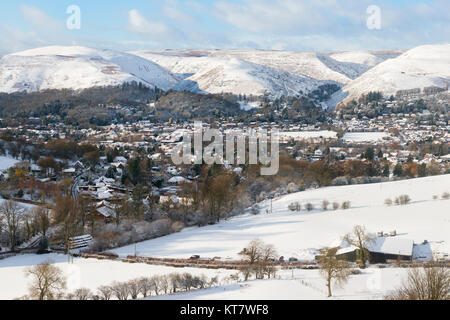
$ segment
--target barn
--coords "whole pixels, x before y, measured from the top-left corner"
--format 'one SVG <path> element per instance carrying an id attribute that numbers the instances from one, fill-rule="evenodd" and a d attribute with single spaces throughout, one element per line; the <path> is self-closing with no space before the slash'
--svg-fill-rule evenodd
<path id="1" fill-rule="evenodd" d="M 409 239 L 405 239 L 396 237 L 377 237 L 375 241 L 367 246 L 367 248 L 370 253 L 370 263 L 385 263 L 389 260 L 394 260 L 411 261 L 413 257 L 414 241 Z"/>
<path id="2" fill-rule="evenodd" d="M 369 252 L 369 257 L 370 263 L 385 263 L 389 260 L 411 261 L 413 259 L 414 241 L 412 240 L 395 237 L 376 237 L 374 242 L 367 245 L 366 248 Z M 350 261 L 356 261 L 359 256 L 357 247 L 353 246 L 349 246 L 345 247 L 341 247 L 336 253 L 337 258 L 340 259 Z"/>

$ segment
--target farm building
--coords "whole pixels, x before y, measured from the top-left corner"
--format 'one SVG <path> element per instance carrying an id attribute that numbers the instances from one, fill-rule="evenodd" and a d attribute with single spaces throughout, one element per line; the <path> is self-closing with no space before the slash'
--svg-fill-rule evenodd
<path id="1" fill-rule="evenodd" d="M 370 263 L 385 263 L 389 260 L 394 260 L 411 261 L 413 257 L 414 244 L 413 240 L 405 239 L 394 237 L 376 237 L 374 242 L 367 245 L 366 248 L 369 251 Z M 337 258 L 349 261 L 356 261 L 358 258 L 358 248 L 354 246 L 349 246 L 347 247 L 342 247 L 336 252 Z"/>

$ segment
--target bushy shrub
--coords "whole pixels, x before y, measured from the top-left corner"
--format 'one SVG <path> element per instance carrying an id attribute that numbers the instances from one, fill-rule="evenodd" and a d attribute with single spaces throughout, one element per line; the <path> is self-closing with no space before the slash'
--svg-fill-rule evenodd
<path id="1" fill-rule="evenodd" d="M 398 205 L 406 205 L 410 203 L 411 202 L 411 198 L 407 195 L 402 195 L 398 197 L 395 200 L 395 204 Z"/>
<path id="2" fill-rule="evenodd" d="M 251 209 L 251 213 L 254 215 L 256 215 L 260 214 L 260 207 L 258 205 L 254 205 Z"/>
<path id="3" fill-rule="evenodd" d="M 346 210 L 350 208 L 351 207 L 351 203 L 350 201 L 346 201 L 342 203 L 341 208 L 344 210 Z"/>
<path id="4" fill-rule="evenodd" d="M 297 202 L 289 204 L 288 209 L 293 212 L 297 212 L 301 211 L 301 204 Z"/>

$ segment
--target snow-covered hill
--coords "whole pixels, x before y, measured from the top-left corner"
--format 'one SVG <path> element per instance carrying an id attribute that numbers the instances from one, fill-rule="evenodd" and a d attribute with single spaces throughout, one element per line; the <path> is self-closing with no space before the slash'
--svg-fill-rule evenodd
<path id="1" fill-rule="evenodd" d="M 399 239 L 410 239 L 421 245 L 424 240 L 429 240 L 429 246 L 420 253 L 431 256 L 431 249 L 435 255 L 442 256 L 450 254 L 450 218 L 449 214 L 450 200 L 433 200 L 433 196 L 440 196 L 445 192 L 450 192 L 450 175 L 440 176 L 375 184 L 322 188 L 288 195 L 272 201 L 273 213 L 266 213 L 271 207 L 270 202 L 260 203 L 261 215 L 246 214 L 212 226 L 188 228 L 179 233 L 156 239 L 138 243 L 136 248 L 138 255 L 161 257 L 188 258 L 193 255 L 205 257 L 239 258 L 238 254 L 250 241 L 258 238 L 267 243 L 274 245 L 280 256 L 297 258 L 308 261 L 313 260 L 319 249 L 333 244 L 351 230 L 356 225 L 363 225 L 372 233 L 397 231 Z M 322 200 L 341 203 L 345 201 L 352 201 L 351 210 L 321 211 Z M 412 200 L 409 205 L 388 207 L 384 204 L 386 199 L 393 199 L 404 194 L 409 195 Z M 288 205 L 297 201 L 304 207 L 306 203 L 312 203 L 316 209 L 311 212 L 292 212 L 288 210 Z M 134 245 L 112 250 L 123 257 L 134 253 Z"/>
<path id="2" fill-rule="evenodd" d="M 271 97 L 302 95 L 314 90 L 319 86 L 328 82 L 318 80 L 283 70 L 283 69 L 247 61 L 233 56 L 226 56 L 204 51 L 189 52 L 187 51 L 165 51 L 161 52 L 149 51 L 142 51 L 135 54 L 159 64 L 181 77 L 186 78 L 173 89 L 213 93 L 228 93 L 252 95 L 262 95 L 267 92 Z"/>
<path id="3" fill-rule="evenodd" d="M 181 89 L 196 90 L 213 93 L 228 92 L 236 93 L 257 94 L 266 91 L 270 92 L 272 96 L 289 95 L 295 94 L 300 90 L 307 93 L 310 89 L 324 83 L 316 81 L 326 81 L 335 83 L 343 86 L 358 78 L 376 65 L 388 59 L 398 56 L 401 52 L 395 51 L 373 52 L 354 52 L 326 53 L 256 50 L 160 50 L 158 51 L 138 51 L 132 53 L 154 62 L 180 76 L 185 78 L 185 81 L 175 88 Z"/>
<path id="4" fill-rule="evenodd" d="M 206 50 L 202 51 L 182 50 L 167 50 L 163 51 L 140 51 L 132 53 L 155 62 L 161 65 L 175 73 L 193 74 L 199 71 L 199 64 L 209 60 L 213 62 L 215 58 L 219 58 L 223 61 L 232 61 L 236 59 L 291 73 L 303 77 L 319 80 L 329 80 L 344 84 L 348 83 L 370 69 L 372 65 L 368 65 L 353 61 L 340 61 L 336 60 L 329 54 L 323 54 L 311 52 L 278 51 L 256 50 Z"/>
<path id="5" fill-rule="evenodd" d="M 5 56 L 0 59 L 0 92 L 31 91 L 68 88 L 73 89 L 80 89 L 98 86 L 116 85 L 124 82 L 137 81 L 152 87 L 156 86 L 165 90 L 169 89 L 178 83 L 179 79 L 170 72 L 155 63 L 131 54 L 107 50 L 100 50 L 75 46 L 50 46 L 16 53 Z"/>
<path id="6" fill-rule="evenodd" d="M 343 104 L 371 91 L 380 91 L 387 95 L 395 94 L 397 91 L 418 88 L 422 89 L 431 86 L 447 87 L 450 83 L 450 44 L 444 44 L 442 45 L 431 45 L 421 46 L 410 50 L 395 58 L 387 60 L 379 64 L 355 80 L 351 82 L 342 89 L 346 96 L 343 102 Z"/>
<path id="7" fill-rule="evenodd" d="M 375 52 L 365 51 L 347 51 L 343 52 L 332 53 L 328 55 L 336 61 L 342 62 L 353 63 L 363 65 L 370 67 L 373 67 L 389 59 L 396 58 L 404 52 L 402 51 L 379 51 Z"/>
<path id="8" fill-rule="evenodd" d="M 197 62 L 201 66 L 194 74 L 178 84 L 174 89 L 195 91 L 198 89 L 203 92 L 214 93 L 219 93 L 224 92 L 237 94 L 254 95 L 262 95 L 266 93 L 273 97 L 303 95 L 312 91 L 325 82 L 315 80 L 265 66 L 237 59 L 209 58 L 200 58 Z"/>
<path id="9" fill-rule="evenodd" d="M 369 69 L 370 67 L 360 64 L 352 62 L 340 62 L 327 55 L 318 53 L 310 52 L 276 51 L 256 50 L 219 50 L 211 53 L 211 56 L 216 56 L 232 58 L 232 57 L 282 70 L 302 76 L 309 77 L 318 80 L 330 80 L 345 84 L 356 78 Z"/>
<path id="10" fill-rule="evenodd" d="M 449 83 L 450 65 L 450 44 L 424 46 L 413 49 L 400 55 L 400 51 L 319 53 L 307 52 L 252 50 L 180 50 L 140 51 L 128 53 L 74 46 L 54 46 L 34 49 L 0 57 L 0 92 L 30 91 L 66 88 L 79 89 L 97 86 L 116 85 L 124 82 L 137 81 L 166 90 L 170 89 L 189 90 L 198 92 L 246 94 L 258 95 L 268 93 L 273 97 L 305 94 L 325 83 L 334 83 L 344 87 L 342 91 L 336 93 L 329 105 L 334 105 L 343 100 L 347 101 L 370 91 L 382 91 L 388 94 L 395 94 L 397 90 L 431 86 L 445 86 Z"/>

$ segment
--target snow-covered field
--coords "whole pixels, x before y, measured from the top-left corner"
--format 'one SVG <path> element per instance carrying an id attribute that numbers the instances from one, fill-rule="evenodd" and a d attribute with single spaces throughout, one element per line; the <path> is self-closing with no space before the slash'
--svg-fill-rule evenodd
<path id="1" fill-rule="evenodd" d="M 325 281 L 320 275 L 318 270 L 294 270 L 292 279 L 292 271 L 288 270 L 284 270 L 279 272 L 276 279 L 252 281 L 203 290 L 164 296 L 148 298 L 151 300 L 302 300 L 306 299 L 311 300 L 322 300 L 327 298 L 327 289 L 325 285 Z M 340 300 L 370 300 L 381 299 L 397 288 L 407 276 L 407 269 L 389 268 L 381 269 L 374 267 L 363 270 L 361 274 L 350 276 L 347 284 L 340 288 L 333 288 L 333 299 Z"/>
<path id="2" fill-rule="evenodd" d="M 208 257 L 237 258 L 240 251 L 252 240 L 257 238 L 274 245 L 280 255 L 308 261 L 313 260 L 317 250 L 330 245 L 352 230 L 355 225 L 363 225 L 372 233 L 397 231 L 399 238 L 414 240 L 416 244 L 421 244 L 427 239 L 434 253 L 442 255 L 450 253 L 450 200 L 432 200 L 434 195 L 440 196 L 445 192 L 450 192 L 450 175 L 440 176 L 386 183 L 325 188 L 292 194 L 273 201 L 273 213 L 266 213 L 270 208 L 270 202 L 261 203 L 261 214 L 256 216 L 249 214 L 239 216 L 212 226 L 188 228 L 179 233 L 137 244 L 137 254 L 144 256 L 188 258 L 193 255 Z M 326 199 L 329 203 L 351 201 L 351 210 L 324 211 L 320 209 L 322 201 Z M 392 199 L 403 194 L 409 195 L 412 200 L 409 205 L 388 207 L 383 204 L 388 197 Z M 295 213 L 288 210 L 288 205 L 293 202 L 300 202 L 303 206 L 310 201 L 316 209 L 309 213 L 305 211 Z M 112 250 L 121 256 L 126 256 L 134 253 L 134 245 Z"/>
<path id="3" fill-rule="evenodd" d="M 344 141 L 349 142 L 355 142 L 359 143 L 368 142 L 377 142 L 381 141 L 385 138 L 389 137 L 389 133 L 379 132 L 349 132 L 351 133 L 346 133 L 343 138 Z"/>
<path id="4" fill-rule="evenodd" d="M 280 138 L 285 139 L 300 139 L 321 138 L 337 138 L 337 133 L 332 131 L 327 131 L 323 130 L 325 131 L 308 131 L 288 132 L 280 132 Z"/>
<path id="5" fill-rule="evenodd" d="M 0 171 L 3 171 L 8 169 L 13 166 L 20 161 L 9 157 L 1 156 L 0 157 Z"/>
<path id="6" fill-rule="evenodd" d="M 73 264 L 68 264 L 68 259 L 66 255 L 55 254 L 41 255 L 22 255 L 0 260 L 0 300 L 8 300 L 18 298 L 27 294 L 29 279 L 25 278 L 24 271 L 26 267 L 42 263 L 48 260 L 52 261 L 63 270 L 67 279 L 67 288 L 69 292 L 79 288 L 88 288 L 94 291 L 99 287 L 103 285 L 109 285 L 115 281 L 126 281 L 140 277 L 150 277 L 156 275 L 166 275 L 172 273 L 182 273 L 186 272 L 196 275 L 205 275 L 210 278 L 218 275 L 220 279 L 235 273 L 234 271 L 201 269 L 195 268 L 175 268 L 160 266 L 155 266 L 144 264 L 131 264 L 115 261 L 75 258 Z"/>
<path id="7" fill-rule="evenodd" d="M 67 264 L 67 256 L 57 254 L 41 255 L 24 255 L 0 260 L 0 300 L 8 300 L 17 298 L 27 294 L 29 280 L 24 275 L 24 269 L 29 266 L 41 263 L 50 259 L 63 270 L 67 279 L 68 293 L 78 288 L 88 288 L 94 291 L 102 285 L 108 285 L 115 281 L 125 281 L 145 276 L 163 275 L 188 272 L 194 275 L 205 275 L 210 278 L 216 276 L 222 280 L 237 272 L 226 270 L 216 270 L 189 268 L 175 268 L 142 264 L 131 264 L 104 260 L 74 258 L 74 264 Z M 327 295 L 324 279 L 320 275 L 318 270 L 279 270 L 276 279 L 268 280 L 249 281 L 244 283 L 233 283 L 219 287 L 179 294 L 155 297 L 150 299 L 168 300 L 172 299 L 211 300 L 217 299 L 226 300 L 280 300 L 325 299 Z M 407 273 L 407 269 L 389 268 L 380 269 L 375 266 L 361 271 L 360 275 L 352 275 L 346 285 L 342 288 L 333 288 L 334 299 L 381 299 L 391 291 L 400 285 Z"/>

